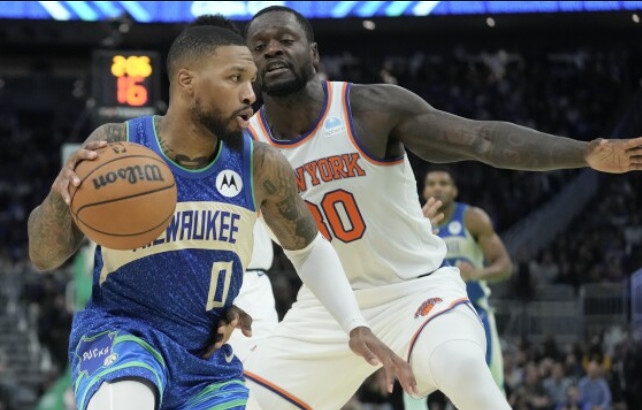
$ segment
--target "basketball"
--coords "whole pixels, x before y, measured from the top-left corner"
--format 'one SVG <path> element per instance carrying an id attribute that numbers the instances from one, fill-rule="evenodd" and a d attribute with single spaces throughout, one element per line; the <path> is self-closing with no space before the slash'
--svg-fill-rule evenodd
<path id="1" fill-rule="evenodd" d="M 116 142 L 97 150 L 98 156 L 95 160 L 79 162 L 75 170 L 82 183 L 77 187 L 70 186 L 71 201 L 70 206 L 73 220 L 82 232 L 98 244 L 112 249 L 125 250 L 141 247 L 152 242 L 168 225 L 174 213 L 177 199 L 177 191 L 175 181 L 171 171 L 163 159 L 151 150 L 141 145 L 127 142 Z"/>

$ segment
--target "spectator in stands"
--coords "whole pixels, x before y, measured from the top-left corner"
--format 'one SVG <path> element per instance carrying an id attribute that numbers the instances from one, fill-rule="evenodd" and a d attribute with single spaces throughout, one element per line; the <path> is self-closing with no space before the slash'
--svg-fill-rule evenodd
<path id="1" fill-rule="evenodd" d="M 587 371 L 587 375 L 581 379 L 578 385 L 580 393 L 580 401 L 589 405 L 591 410 L 609 410 L 611 406 L 611 391 L 607 382 L 601 373 L 602 371 L 601 366 L 595 361 L 591 361 L 588 366 Z"/>
<path id="2" fill-rule="evenodd" d="M 542 383 L 538 367 L 533 362 L 529 362 L 526 367 L 526 373 L 523 386 L 523 390 L 521 393 L 518 388 L 518 396 L 516 399 L 515 403 L 520 405 L 524 400 L 527 405 L 527 409 L 532 410 L 548 410 L 551 404 L 550 400 L 547 395 Z"/>
<path id="3" fill-rule="evenodd" d="M 592 410 L 590 405 L 583 403 L 580 397 L 580 393 L 578 387 L 574 385 L 568 387 L 566 394 L 566 398 L 562 401 L 557 403 L 555 410 Z"/>
<path id="4" fill-rule="evenodd" d="M 588 368 L 591 361 L 595 362 L 605 371 L 610 371 L 611 367 L 611 359 L 609 355 L 605 353 L 602 344 L 602 337 L 598 335 L 595 335 L 591 337 L 589 346 L 582 358 L 582 366 L 584 370 L 588 372 Z"/>
<path id="5" fill-rule="evenodd" d="M 572 380 L 565 375 L 563 364 L 559 362 L 555 362 L 553 365 L 552 371 L 550 376 L 544 380 L 543 385 L 546 392 L 551 401 L 558 404 L 564 402 L 567 396 L 568 387 L 572 386 Z"/>

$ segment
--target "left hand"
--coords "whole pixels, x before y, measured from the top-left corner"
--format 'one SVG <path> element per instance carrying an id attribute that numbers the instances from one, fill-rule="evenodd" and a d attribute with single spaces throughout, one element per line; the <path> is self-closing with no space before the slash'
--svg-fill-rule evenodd
<path id="1" fill-rule="evenodd" d="M 234 305 L 227 309 L 219 320 L 216 334 L 214 344 L 210 345 L 202 356 L 203 358 L 208 359 L 217 350 L 227 343 L 235 329 L 240 329 L 246 337 L 251 337 L 252 335 L 251 325 L 253 320 L 251 316 L 241 309 Z"/>
<path id="2" fill-rule="evenodd" d="M 440 223 L 444 218 L 444 213 L 440 213 L 439 210 L 443 204 L 442 201 L 432 197 L 427 200 L 426 204 L 422 208 L 422 212 L 425 218 L 429 219 L 433 228 L 433 233 L 437 234 L 440 230 L 434 227 Z"/>
<path id="3" fill-rule="evenodd" d="M 417 383 L 409 364 L 404 360 L 398 356 L 372 333 L 370 329 L 366 327 L 357 327 L 350 332 L 349 346 L 352 351 L 363 358 L 369 363 L 374 366 L 381 364 L 383 368 L 387 393 L 392 393 L 393 386 L 395 378 L 397 378 L 405 392 L 414 397 L 418 397 Z"/>
<path id="4" fill-rule="evenodd" d="M 461 262 L 457 262 L 456 267 L 459 268 L 462 279 L 467 282 L 468 281 L 472 280 L 477 279 L 478 275 L 477 269 L 472 265 L 468 262 L 460 261 Z"/>
<path id="5" fill-rule="evenodd" d="M 634 139 L 599 139 L 591 142 L 587 151 L 585 158 L 588 165 L 592 168 L 599 171 L 618 174 L 636 170 L 642 170 L 642 136 Z"/>

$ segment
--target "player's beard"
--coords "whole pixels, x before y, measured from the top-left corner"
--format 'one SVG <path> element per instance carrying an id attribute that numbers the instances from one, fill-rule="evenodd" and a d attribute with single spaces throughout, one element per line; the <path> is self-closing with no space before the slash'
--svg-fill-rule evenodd
<path id="1" fill-rule="evenodd" d="M 305 88 L 306 84 L 315 76 L 315 70 L 311 62 L 302 66 L 300 70 L 298 70 L 294 67 L 290 66 L 291 72 L 293 73 L 294 77 L 286 81 L 278 82 L 270 85 L 265 83 L 264 81 L 261 81 L 261 90 L 271 97 L 284 97 L 295 93 Z"/>
<path id="2" fill-rule="evenodd" d="M 221 140 L 224 143 L 233 150 L 238 151 L 242 150 L 243 143 L 242 130 L 229 129 L 229 124 L 233 123 L 237 118 L 225 118 L 219 109 L 204 110 L 199 101 L 196 101 L 191 111 L 193 121 L 202 125 Z"/>

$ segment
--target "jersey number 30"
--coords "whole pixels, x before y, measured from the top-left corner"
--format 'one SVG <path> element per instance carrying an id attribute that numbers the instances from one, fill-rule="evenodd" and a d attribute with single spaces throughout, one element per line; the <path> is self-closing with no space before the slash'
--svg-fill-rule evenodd
<path id="1" fill-rule="evenodd" d="M 366 226 L 358 207 L 352 194 L 346 191 L 339 189 L 325 194 L 319 206 L 307 201 L 305 201 L 317 223 L 319 230 L 329 241 L 335 237 L 343 242 L 348 243 L 360 239 L 366 230 Z"/>

